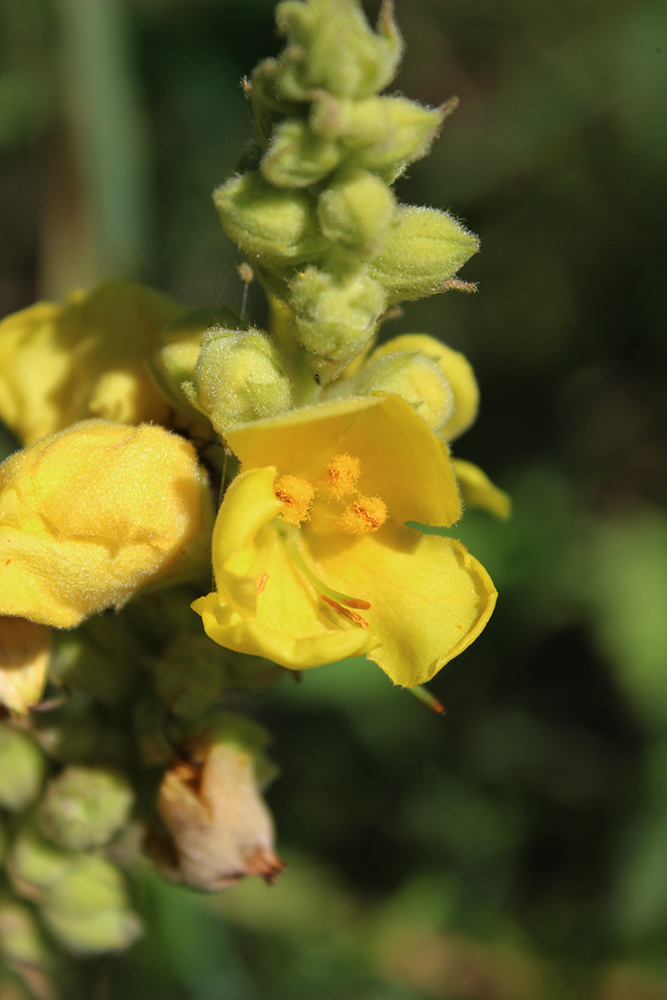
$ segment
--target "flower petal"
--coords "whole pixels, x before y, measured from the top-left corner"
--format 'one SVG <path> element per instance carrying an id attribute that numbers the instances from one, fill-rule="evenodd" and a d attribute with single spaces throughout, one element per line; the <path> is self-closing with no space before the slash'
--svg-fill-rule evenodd
<path id="1" fill-rule="evenodd" d="M 337 543 L 335 536 L 307 535 L 312 559 L 329 585 L 370 603 L 371 609 L 363 614 L 369 619 L 369 631 L 382 636 L 382 645 L 367 654 L 390 676 L 395 684 L 410 687 L 428 682 L 445 663 L 463 651 L 482 631 L 495 605 L 496 591 L 486 571 L 456 539 L 433 535 L 423 535 L 413 529 L 401 526 L 386 525 L 371 535 L 366 535 L 346 547 Z"/>
<path id="2" fill-rule="evenodd" d="M 453 463 L 461 490 L 463 500 L 466 506 L 484 508 L 499 517 L 505 519 L 509 517 L 511 510 L 511 501 L 509 496 L 495 485 L 478 466 L 468 461 L 456 458 Z"/>
<path id="3" fill-rule="evenodd" d="M 274 419 L 255 422 L 229 432 L 226 439 L 246 468 L 274 465 L 280 474 L 292 474 L 314 481 L 322 476 L 328 463 L 335 454 L 346 452 L 361 460 L 360 492 L 370 496 L 379 495 L 387 506 L 391 517 L 398 522 L 411 520 L 430 525 L 451 525 L 459 518 L 461 511 L 458 491 L 450 460 L 440 441 L 408 403 L 398 396 L 378 394 L 370 397 L 356 397 L 304 408 Z"/>

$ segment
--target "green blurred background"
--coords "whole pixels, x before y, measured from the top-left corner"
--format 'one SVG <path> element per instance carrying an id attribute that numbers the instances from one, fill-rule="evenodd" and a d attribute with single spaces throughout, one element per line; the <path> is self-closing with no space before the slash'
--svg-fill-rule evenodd
<path id="1" fill-rule="evenodd" d="M 465 352 L 476 368 L 484 401 L 478 423 L 456 446 L 456 454 L 480 463 L 515 500 L 508 525 L 472 511 L 456 531 L 493 575 L 501 594 L 495 617 L 480 640 L 430 685 L 448 709 L 441 719 L 389 683 L 373 664 L 355 660 L 319 669 L 242 707 L 272 729 L 281 775 L 268 792 L 288 870 L 271 890 L 257 881 L 210 900 L 169 886 L 144 869 L 136 873 L 133 891 L 150 929 L 131 953 L 66 967 L 66 1000 L 566 1000 L 665 1000 L 667 993 L 667 417 L 666 338 L 667 5 L 655 0 L 398 0 L 397 16 L 409 46 L 396 89 L 434 106 L 456 93 L 463 102 L 430 156 L 398 183 L 399 198 L 451 209 L 482 237 L 482 250 L 461 275 L 480 284 L 477 296 L 447 295 L 409 305 L 382 333 L 429 332 Z M 145 281 L 193 306 L 242 301 L 235 250 L 220 230 L 209 194 L 232 170 L 252 127 L 239 82 L 260 58 L 278 51 L 270 0 L 0 0 L 0 315 L 115 273 Z M 265 314 L 260 291 L 250 287 L 250 309 L 257 323 Z"/>

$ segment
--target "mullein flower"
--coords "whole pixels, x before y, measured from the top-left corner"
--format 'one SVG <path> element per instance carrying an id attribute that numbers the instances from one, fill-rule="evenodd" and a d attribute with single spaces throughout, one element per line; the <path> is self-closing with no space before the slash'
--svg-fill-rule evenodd
<path id="1" fill-rule="evenodd" d="M 380 665 L 395 683 L 409 687 L 427 682 L 447 661 L 465 649 L 484 627 L 494 607 L 496 592 L 486 572 L 454 538 L 421 534 L 404 522 L 446 526 L 457 521 L 461 511 L 454 471 L 441 442 L 401 397 L 377 395 L 322 404 L 271 420 L 257 422 L 230 432 L 227 440 L 243 464 L 241 473 L 228 489 L 213 532 L 213 562 L 217 590 L 193 603 L 210 638 L 231 649 L 267 657 L 290 669 L 301 669 L 364 653 Z"/>
<path id="2" fill-rule="evenodd" d="M 176 579 L 203 567 L 208 544 L 207 531 L 208 510 L 207 481 L 190 443 L 158 426 L 131 427 L 104 421 L 84 421 L 15 453 L 0 466 L 0 613 L 58 627 L 72 627 L 97 610 L 124 604 L 138 588 L 165 578 Z"/>

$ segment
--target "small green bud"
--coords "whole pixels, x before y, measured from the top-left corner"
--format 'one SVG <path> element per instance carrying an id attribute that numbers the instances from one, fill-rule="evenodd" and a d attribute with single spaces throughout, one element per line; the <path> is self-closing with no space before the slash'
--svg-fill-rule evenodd
<path id="1" fill-rule="evenodd" d="M 454 403 L 452 411 L 445 424 L 439 428 L 438 435 L 450 442 L 461 434 L 475 421 L 479 403 L 479 392 L 473 369 L 464 355 L 431 336 L 424 334 L 403 334 L 384 343 L 374 350 L 370 364 L 395 352 L 418 351 L 439 366 L 452 390 Z"/>
<path id="2" fill-rule="evenodd" d="M 228 330 L 221 328 L 212 328 L 204 336 L 192 383 L 184 383 L 184 390 L 194 405 L 207 415 L 215 429 L 222 435 L 230 427 L 254 420 L 277 415 L 291 407 L 291 385 L 275 345 L 260 330 Z"/>
<path id="3" fill-rule="evenodd" d="M 82 627 L 59 638 L 52 660 L 51 670 L 53 677 L 67 686 L 85 691 L 104 704 L 114 705 L 132 694 L 140 677 L 138 662 L 140 651 L 134 644 L 130 635 L 120 626 L 120 619 L 98 616 L 88 620 Z"/>
<path id="4" fill-rule="evenodd" d="M 397 394 L 410 403 L 422 419 L 435 431 L 444 425 L 453 410 L 454 398 L 452 390 L 445 376 L 436 363 L 417 351 L 403 351 L 372 360 L 364 365 L 357 376 L 351 379 L 343 379 L 332 387 L 330 395 L 334 397 L 370 394 L 373 390 Z"/>
<path id="5" fill-rule="evenodd" d="M 325 137 L 313 134 L 304 120 L 294 119 L 281 123 L 276 129 L 270 146 L 260 164 L 261 173 L 268 182 L 280 188 L 302 188 L 318 182 L 339 165 L 341 154 L 337 143 Z"/>
<path id="6" fill-rule="evenodd" d="M 253 264 L 264 263 L 270 268 L 288 267 L 321 254 L 327 245 L 318 231 L 314 202 L 306 192 L 278 189 L 270 185 L 256 172 L 232 178 L 214 192 L 213 197 L 224 230 Z"/>
<path id="7" fill-rule="evenodd" d="M 0 806 L 11 811 L 21 811 L 38 797 L 41 788 L 44 774 L 44 757 L 41 751 L 28 736 L 6 725 L 0 725 Z"/>
<path id="8" fill-rule="evenodd" d="M 314 88 L 323 88 L 336 96 L 360 99 L 383 90 L 395 76 L 402 53 L 402 40 L 394 21 L 391 5 L 385 2 L 381 11 L 376 34 L 370 27 L 359 3 L 354 0 L 286 0 L 277 7 L 276 20 L 280 31 L 288 36 L 288 47 L 280 57 L 279 90 L 290 100 L 306 101 Z"/>
<path id="9" fill-rule="evenodd" d="M 43 833 L 57 846 L 77 851 L 84 851 L 103 846 L 126 824 L 134 799 L 133 791 L 126 779 L 119 774 L 97 768 L 69 766 L 55 779 L 51 781 L 39 809 L 39 823 Z"/>
<path id="10" fill-rule="evenodd" d="M 396 202 L 393 194 L 386 184 L 374 174 L 364 170 L 353 169 L 344 171 L 334 179 L 331 185 L 320 194 L 317 211 L 321 229 L 326 238 L 333 242 L 339 242 L 366 255 L 377 253 L 396 213 Z"/>
<path id="11" fill-rule="evenodd" d="M 171 714 L 183 718 L 198 718 L 218 702 L 224 690 L 228 651 L 214 643 L 203 633 L 186 633 L 176 638 L 154 665 L 154 683 L 156 691 L 170 707 Z"/>
<path id="12" fill-rule="evenodd" d="M 20 972 L 22 966 L 40 967 L 47 961 L 48 955 L 36 922 L 28 906 L 8 898 L 0 900 L 0 956 L 6 965 Z"/>
<path id="13" fill-rule="evenodd" d="M 50 931 L 69 951 L 80 955 L 100 953 L 128 947 L 141 934 L 142 928 L 139 919 L 129 908 L 123 878 L 116 868 L 102 856 L 74 856 L 62 878 L 48 890 L 41 906 L 43 918 Z"/>
<path id="14" fill-rule="evenodd" d="M 391 182 L 401 173 L 406 165 L 426 155 L 439 132 L 445 115 L 454 108 L 451 101 L 441 109 L 428 108 L 400 96 L 371 97 L 363 101 L 336 101 L 328 95 L 322 94 L 311 109 L 310 122 L 312 130 L 320 135 L 341 140 L 350 152 L 350 161 L 357 166 L 381 173 L 384 179 Z"/>
<path id="15" fill-rule="evenodd" d="M 308 352 L 320 359 L 344 364 L 356 357 L 374 333 L 378 321 L 386 306 L 386 297 L 382 286 L 370 277 L 366 269 L 360 269 L 351 275 L 341 277 L 310 267 L 294 279 L 290 287 L 289 304 L 294 313 L 296 335 Z"/>
<path id="16" fill-rule="evenodd" d="M 199 355 L 203 334 L 213 325 L 229 326 L 237 329 L 242 326 L 238 313 L 230 306 L 224 306 L 212 313 L 207 309 L 193 310 L 169 324 L 161 331 L 157 347 L 149 363 L 151 373 L 158 386 L 172 406 L 189 416 L 201 419 L 199 411 L 194 409 L 182 389 L 183 382 L 192 379 L 195 367 Z"/>
<path id="17" fill-rule="evenodd" d="M 70 864 L 71 856 L 57 849 L 47 842 L 30 826 L 26 826 L 14 841 L 7 866 L 14 888 L 19 894 L 28 898 L 39 899 L 43 897 L 43 892 L 56 884 L 64 875 Z"/>
<path id="18" fill-rule="evenodd" d="M 391 304 L 404 300 L 413 300 L 445 290 L 448 282 L 459 269 L 479 248 L 478 238 L 466 230 L 449 214 L 433 209 L 402 205 L 398 210 L 395 224 L 386 237 L 380 253 L 370 261 L 370 274 L 384 286 Z"/>
<path id="19" fill-rule="evenodd" d="M 276 123 L 287 117 L 296 117 L 302 114 L 303 106 L 301 102 L 288 101 L 280 87 L 281 64 L 277 59 L 269 58 L 260 62 L 252 72 L 250 81 L 244 81 L 245 94 L 251 99 L 254 113 L 254 123 L 259 133 L 265 140 L 269 139 Z"/>

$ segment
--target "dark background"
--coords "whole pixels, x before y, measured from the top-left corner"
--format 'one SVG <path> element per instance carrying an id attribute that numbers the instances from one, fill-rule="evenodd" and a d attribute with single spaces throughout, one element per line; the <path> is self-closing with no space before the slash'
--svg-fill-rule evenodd
<path id="1" fill-rule="evenodd" d="M 444 295 L 410 305 L 383 333 L 429 332 L 468 354 L 478 374 L 483 402 L 477 425 L 456 445 L 456 454 L 477 462 L 514 498 L 514 515 L 507 525 L 474 511 L 464 517 L 459 535 L 489 570 L 500 590 L 499 608 L 482 638 L 430 685 L 448 708 L 443 720 L 391 685 L 373 663 L 350 661 L 309 672 L 301 685 L 284 682 L 251 709 L 276 736 L 272 755 L 283 771 L 268 793 L 288 870 L 272 890 L 255 881 L 212 900 L 166 886 L 148 871 L 137 872 L 134 892 L 151 929 L 129 955 L 87 962 L 68 984 L 67 998 L 178 1000 L 663 1000 L 667 997 L 667 417 L 666 340 L 667 6 L 659 0 L 398 0 L 397 16 L 409 47 L 395 89 L 433 106 L 458 93 L 462 103 L 430 155 L 397 184 L 400 199 L 451 209 L 482 237 L 482 249 L 461 275 L 480 284 L 477 296 Z M 234 249 L 220 230 L 209 193 L 230 174 L 252 129 L 239 78 L 278 47 L 268 0 L 0 0 L 0 315 L 115 274 L 145 281 L 194 307 L 242 299 Z M 257 323 L 263 319 L 261 292 L 251 287 L 250 308 Z"/>

